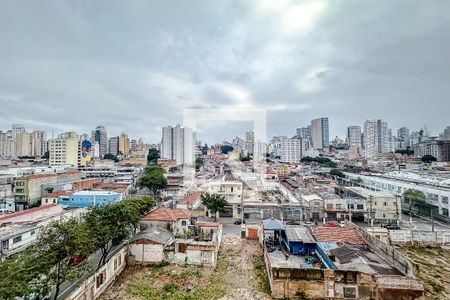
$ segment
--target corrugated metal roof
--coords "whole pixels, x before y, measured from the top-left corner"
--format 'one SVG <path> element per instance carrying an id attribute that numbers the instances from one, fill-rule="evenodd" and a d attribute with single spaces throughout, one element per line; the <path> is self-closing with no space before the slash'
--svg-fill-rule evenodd
<path id="1" fill-rule="evenodd" d="M 286 229 L 286 235 L 289 241 L 292 242 L 315 243 L 316 243 L 315 239 L 314 238 L 306 227 L 295 227 L 287 226 Z"/>

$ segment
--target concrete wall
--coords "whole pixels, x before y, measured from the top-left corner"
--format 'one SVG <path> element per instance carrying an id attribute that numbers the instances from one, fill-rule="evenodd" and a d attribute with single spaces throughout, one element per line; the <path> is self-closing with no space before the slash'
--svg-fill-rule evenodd
<path id="1" fill-rule="evenodd" d="M 442 245 L 446 244 L 446 245 L 450 244 L 450 231 L 437 231 L 433 232 L 429 231 L 402 230 L 391 230 L 389 233 L 390 239 L 392 244 L 416 243 L 421 244 L 437 244 Z"/>
<path id="2" fill-rule="evenodd" d="M 355 227 L 360 235 L 361 235 L 368 245 L 370 249 L 382 257 L 390 263 L 394 265 L 396 269 L 397 269 L 403 274 L 410 277 L 416 277 L 418 270 L 418 266 L 409 259 L 399 251 L 395 249 L 391 246 L 382 242 L 373 236 L 372 236 L 359 227 Z"/>

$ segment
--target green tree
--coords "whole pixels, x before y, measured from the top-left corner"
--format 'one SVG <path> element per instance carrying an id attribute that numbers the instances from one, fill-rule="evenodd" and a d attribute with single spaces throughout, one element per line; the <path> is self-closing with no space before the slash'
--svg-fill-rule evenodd
<path id="1" fill-rule="evenodd" d="M 147 188 L 151 190 L 154 196 L 156 196 L 158 191 L 164 188 L 167 184 L 167 180 L 165 176 L 164 175 L 164 169 L 160 166 L 156 164 L 152 164 L 148 166 L 147 166 L 144 172 L 144 175 L 139 178 L 138 185 L 142 188 Z"/>
<path id="2" fill-rule="evenodd" d="M 41 233 L 38 242 L 34 248 L 36 252 L 37 260 L 41 263 L 48 262 L 51 266 L 41 280 L 45 283 L 40 286 L 47 285 L 54 289 L 53 293 L 54 299 L 57 299 L 60 291 L 60 285 L 67 280 L 72 280 L 78 278 L 88 270 L 91 266 L 86 259 L 95 249 L 93 241 L 90 236 L 85 224 L 81 224 L 78 220 L 74 218 L 64 222 L 56 222 L 45 228 Z"/>
<path id="3" fill-rule="evenodd" d="M 120 161 L 119 160 L 116 155 L 109 153 L 106 154 L 102 157 L 105 159 L 112 160 L 116 162 Z"/>
<path id="4" fill-rule="evenodd" d="M 422 209 L 425 208 L 430 208 L 430 206 L 427 202 L 426 199 L 426 195 L 421 191 L 413 189 L 407 189 L 403 194 L 403 198 L 408 201 L 410 210 L 410 214 L 411 212 L 412 207 L 414 207 L 418 208 L 420 214 L 421 212 L 422 214 Z"/>
<path id="5" fill-rule="evenodd" d="M 95 242 L 95 248 L 101 250 L 101 257 L 96 268 L 98 269 L 105 263 L 107 257 L 115 245 L 117 245 L 131 234 L 133 229 L 132 222 L 139 218 L 135 215 L 138 213 L 125 209 L 124 205 L 114 204 L 108 204 L 103 206 L 91 208 L 85 219 L 90 235 Z"/>
<path id="6" fill-rule="evenodd" d="M 201 150 L 203 155 L 207 155 L 208 147 L 207 143 L 206 145 L 205 143 Z"/>
<path id="7" fill-rule="evenodd" d="M 215 194 L 212 194 L 206 193 L 201 195 L 201 200 L 202 204 L 206 206 L 206 207 L 214 216 L 214 220 L 216 220 L 216 216 L 217 212 L 223 212 L 225 207 L 229 204 L 228 203 L 225 198 L 226 197 Z"/>
<path id="8" fill-rule="evenodd" d="M 0 280 L 0 299 L 13 299 L 17 297 L 27 298 L 31 295 L 41 296 L 47 298 L 52 290 L 54 299 L 58 297 L 60 290 L 60 286 L 64 281 L 74 279 L 79 277 L 91 267 L 85 258 L 94 251 L 92 241 L 87 230 L 82 223 L 75 219 L 70 219 L 65 222 L 54 222 L 42 229 L 40 236 L 36 244 L 13 258 L 0 264 L 0 272 L 2 275 L 2 280 Z"/>
<path id="9" fill-rule="evenodd" d="M 341 171 L 338 169 L 331 169 L 330 171 L 330 175 L 342 178 L 345 177 L 345 174 Z"/>
<path id="10" fill-rule="evenodd" d="M 204 165 L 204 161 L 203 158 L 196 158 L 195 163 L 195 167 L 196 171 L 199 171 L 202 166 Z"/>
<path id="11" fill-rule="evenodd" d="M 224 154 L 229 154 L 227 153 L 234 150 L 234 148 L 232 146 L 228 145 L 223 145 L 221 148 L 221 153 Z"/>
<path id="12" fill-rule="evenodd" d="M 147 156 L 147 160 L 148 164 L 155 163 L 160 157 L 160 153 L 157 149 L 153 148 L 151 148 Z"/>
<path id="13" fill-rule="evenodd" d="M 424 155 L 421 159 L 422 162 L 427 163 L 436 162 L 437 160 L 434 156 L 430 155 Z"/>
<path id="14" fill-rule="evenodd" d="M 251 158 L 249 154 L 246 156 L 240 156 L 240 161 L 244 162 L 252 160 L 251 159 Z"/>
<path id="15" fill-rule="evenodd" d="M 178 172 L 178 167 L 174 166 L 175 167 L 170 167 L 168 171 L 170 173 L 174 173 Z"/>

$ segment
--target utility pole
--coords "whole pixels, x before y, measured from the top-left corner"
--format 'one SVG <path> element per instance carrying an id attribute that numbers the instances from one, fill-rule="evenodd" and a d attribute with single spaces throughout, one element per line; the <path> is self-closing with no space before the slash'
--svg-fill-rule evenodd
<path id="1" fill-rule="evenodd" d="M 434 232 L 434 227 L 433 212 L 433 208 L 432 206 L 430 210 L 431 212 L 431 224 L 432 232 Z"/>
<path id="2" fill-rule="evenodd" d="M 371 227 L 373 227 L 372 214 L 372 197 L 373 196 L 369 195 L 369 212 L 368 225 Z"/>

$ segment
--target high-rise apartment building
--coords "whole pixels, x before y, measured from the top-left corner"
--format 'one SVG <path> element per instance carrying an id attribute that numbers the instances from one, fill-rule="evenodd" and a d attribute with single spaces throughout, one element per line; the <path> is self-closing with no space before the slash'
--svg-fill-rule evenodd
<path id="1" fill-rule="evenodd" d="M 311 125 L 307 125 L 309 126 L 298 128 L 296 129 L 296 133 L 297 137 L 299 137 L 303 139 L 308 139 L 310 142 L 312 138 L 311 135 Z"/>
<path id="2" fill-rule="evenodd" d="M 162 133 L 161 150 L 160 154 L 161 158 L 166 159 L 173 159 L 173 128 L 172 126 L 162 127 Z"/>
<path id="3" fill-rule="evenodd" d="M 295 138 L 286 138 L 288 139 L 284 139 L 280 142 L 281 152 L 280 150 L 281 156 L 281 160 L 282 162 L 293 163 L 299 163 L 302 155 L 301 151 L 302 145 L 301 139 Z"/>
<path id="4" fill-rule="evenodd" d="M 119 153 L 119 137 L 111 137 L 109 140 L 109 153 L 110 153 L 117 156 Z"/>
<path id="5" fill-rule="evenodd" d="M 411 146 L 410 143 L 410 130 L 406 127 L 402 127 L 397 130 L 397 141 L 398 147 L 396 148 L 402 149 L 406 149 L 406 148 Z"/>
<path id="6" fill-rule="evenodd" d="M 108 153 L 108 140 L 106 128 L 103 126 L 99 126 L 95 129 L 94 134 L 94 141 L 99 143 L 99 153 L 100 157 L 102 157 L 106 154 Z"/>
<path id="7" fill-rule="evenodd" d="M 356 152 L 361 153 L 362 146 L 361 139 L 361 127 L 359 126 L 349 126 L 347 129 L 347 138 L 350 151 L 351 150 L 358 151 Z"/>
<path id="8" fill-rule="evenodd" d="M 34 145 L 34 151 L 33 151 L 35 156 L 42 156 L 47 152 L 48 148 L 47 133 L 44 131 L 36 130 L 32 132 L 33 143 Z"/>
<path id="9" fill-rule="evenodd" d="M 73 132 L 62 134 L 55 139 L 51 139 L 48 141 L 49 161 L 49 166 L 71 165 L 78 168 L 81 151 L 80 142 L 78 135 Z"/>
<path id="10" fill-rule="evenodd" d="M 391 150 L 389 136 L 388 127 L 387 122 L 377 119 L 379 120 L 367 120 L 364 125 L 364 138 L 365 146 L 364 152 L 366 158 L 376 158 L 379 154 L 388 152 Z"/>
<path id="11" fill-rule="evenodd" d="M 0 131 L 0 157 L 6 157 L 10 158 L 15 157 L 15 142 L 13 136 L 12 130 L 5 131 L 7 132 Z"/>
<path id="12" fill-rule="evenodd" d="M 24 156 L 34 156 L 34 141 L 31 133 L 24 131 L 21 132 L 17 132 L 15 136 L 15 156 L 19 157 Z"/>
<path id="13" fill-rule="evenodd" d="M 328 118 L 318 118 L 311 121 L 311 136 L 312 146 L 314 150 L 327 149 L 329 146 L 329 123 Z"/>
<path id="14" fill-rule="evenodd" d="M 12 125 L 12 129 L 13 139 L 15 140 L 17 135 L 25 132 L 25 127 L 23 125 L 19 124 L 14 124 Z"/>
<path id="15" fill-rule="evenodd" d="M 444 130 L 443 135 L 443 139 L 446 140 L 450 140 L 450 126 L 447 126 Z"/>
<path id="16" fill-rule="evenodd" d="M 137 141 L 136 139 L 132 139 L 130 142 L 130 151 L 135 152 L 137 151 Z"/>
<path id="17" fill-rule="evenodd" d="M 171 159 L 176 160 L 178 165 L 187 164 L 192 164 L 194 157 L 194 137 L 192 129 L 186 127 L 182 128 L 179 124 L 174 127 L 170 126 L 162 128 L 161 154 L 161 158 L 167 159 Z"/>
<path id="18" fill-rule="evenodd" d="M 119 153 L 123 155 L 128 155 L 130 151 L 131 147 L 130 144 L 130 140 L 127 134 L 125 133 L 121 133 L 121 134 L 119 137 Z"/>
<path id="19" fill-rule="evenodd" d="M 253 154 L 254 152 L 255 136 L 253 131 L 247 131 L 245 135 L 245 143 L 246 149 L 249 154 Z"/>

